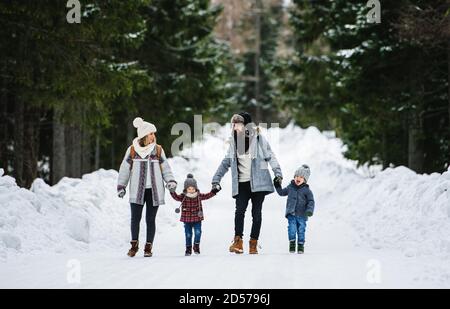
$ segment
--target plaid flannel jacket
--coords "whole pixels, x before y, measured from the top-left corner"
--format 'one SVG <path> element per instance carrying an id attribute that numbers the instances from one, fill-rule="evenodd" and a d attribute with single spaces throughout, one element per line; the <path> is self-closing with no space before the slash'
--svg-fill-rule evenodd
<path id="1" fill-rule="evenodd" d="M 193 198 L 188 197 L 184 194 L 179 195 L 175 192 L 171 192 L 171 196 L 177 201 L 182 202 L 181 207 L 181 217 L 179 221 L 187 223 L 198 222 L 204 220 L 203 212 L 202 207 L 202 201 L 209 199 L 215 195 L 214 191 L 205 194 L 198 192 L 197 197 Z"/>

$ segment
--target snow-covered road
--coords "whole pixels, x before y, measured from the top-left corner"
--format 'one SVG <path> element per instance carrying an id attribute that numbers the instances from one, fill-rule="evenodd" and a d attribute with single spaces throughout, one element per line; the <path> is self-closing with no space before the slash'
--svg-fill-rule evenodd
<path id="1" fill-rule="evenodd" d="M 184 257 L 183 231 L 180 224 L 172 228 L 161 228 L 157 236 L 154 250 L 155 254 L 152 258 L 144 258 L 141 251 L 137 257 L 131 259 L 126 256 L 127 247 L 116 244 L 118 248 L 91 252 L 37 255 L 32 257 L 23 256 L 0 266 L 0 288 L 194 288 L 387 288 L 450 287 L 449 273 L 439 259 L 407 257 L 394 250 L 379 250 L 363 247 L 355 247 L 352 238 L 353 231 L 343 224 L 332 221 L 324 211 L 318 211 L 308 227 L 308 242 L 305 255 L 291 254 L 287 252 L 286 222 L 283 218 L 283 204 L 281 200 L 270 199 L 265 205 L 260 254 L 256 256 L 250 255 L 237 255 L 226 252 L 233 234 L 232 219 L 233 205 L 217 204 L 211 200 L 207 206 L 202 245 L 202 253 L 198 256 Z M 247 232 L 251 224 L 249 220 L 246 225 Z"/>
<path id="2" fill-rule="evenodd" d="M 114 197 L 116 171 L 98 171 L 79 180 L 65 179 L 55 187 L 49 187 L 38 181 L 31 192 L 14 187 L 10 178 L 2 177 L 0 183 L 0 288 L 289 288 L 450 288 L 450 177 L 449 173 L 420 176 L 402 168 L 384 171 L 371 180 L 355 167 L 354 163 L 342 158 L 342 145 L 339 140 L 325 136 L 314 128 L 304 130 L 292 127 L 275 132 L 280 138 L 280 144 L 275 146 L 287 182 L 298 165 L 306 162 L 312 167 L 311 187 L 316 196 L 317 211 L 308 223 L 306 251 L 304 255 L 288 254 L 287 224 L 284 214 L 285 199 L 273 194 L 269 195 L 264 203 L 259 255 L 235 255 L 227 251 L 233 235 L 234 200 L 230 196 L 230 176 L 226 175 L 223 185 L 224 189 L 218 196 L 204 203 L 205 217 L 200 256 L 184 257 L 184 229 L 173 209 L 177 204 L 166 194 L 167 205 L 161 207 L 157 219 L 157 229 L 153 258 L 144 258 L 142 251 L 133 259 L 127 257 L 129 211 L 127 201 Z M 210 179 L 225 150 L 223 138 L 210 138 L 202 143 L 196 143 L 190 152 L 184 154 L 189 160 L 178 157 L 170 160 L 177 179 L 182 182 L 187 172 L 193 172 L 202 191 L 208 190 Z M 247 214 L 244 235 L 246 253 L 251 222 L 250 205 Z M 142 221 L 141 228 L 142 241 L 145 225 Z"/>

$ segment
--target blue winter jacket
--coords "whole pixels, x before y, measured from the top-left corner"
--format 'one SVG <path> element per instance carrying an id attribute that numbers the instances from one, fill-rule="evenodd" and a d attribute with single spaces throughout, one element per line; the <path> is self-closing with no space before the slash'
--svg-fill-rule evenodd
<path id="1" fill-rule="evenodd" d="M 308 184 L 303 183 L 298 187 L 293 179 L 290 184 L 286 187 L 282 189 L 281 187 L 276 187 L 277 193 L 281 196 L 288 196 L 286 206 L 286 212 L 285 216 L 292 215 L 307 218 L 306 213 L 309 212 L 313 213 L 315 205 L 313 193 L 309 188 Z"/>

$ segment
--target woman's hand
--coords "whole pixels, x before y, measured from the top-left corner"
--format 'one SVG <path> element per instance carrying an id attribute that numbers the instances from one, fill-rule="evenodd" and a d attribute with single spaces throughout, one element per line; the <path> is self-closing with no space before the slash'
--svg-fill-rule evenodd
<path id="1" fill-rule="evenodd" d="M 166 186 L 166 187 L 169 191 L 170 192 L 174 192 L 176 191 L 177 183 L 174 181 L 169 181 Z"/>
<path id="2" fill-rule="evenodd" d="M 126 192 L 125 188 L 123 188 L 118 191 L 118 196 L 119 198 L 123 198 L 125 196 Z"/>

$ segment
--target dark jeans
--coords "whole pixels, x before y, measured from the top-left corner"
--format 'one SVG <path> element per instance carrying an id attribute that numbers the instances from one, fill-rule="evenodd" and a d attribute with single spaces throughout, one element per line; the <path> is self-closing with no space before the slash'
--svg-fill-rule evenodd
<path id="1" fill-rule="evenodd" d="M 202 230 L 201 229 L 202 224 L 201 221 L 200 222 L 184 223 L 185 233 L 186 242 L 186 246 L 192 246 L 192 240 L 193 232 L 192 232 L 194 229 L 194 244 L 198 244 L 200 243 Z"/>
<path id="2" fill-rule="evenodd" d="M 260 232 L 262 220 L 262 206 L 266 193 L 267 192 L 251 192 L 250 182 L 239 182 L 239 189 L 238 194 L 236 197 L 235 225 L 235 236 L 243 236 L 244 223 L 245 213 L 250 199 L 252 203 L 252 225 L 250 237 L 253 239 L 258 239 Z"/>
<path id="3" fill-rule="evenodd" d="M 153 206 L 152 193 L 151 189 L 146 189 L 145 192 L 144 199 L 146 207 L 146 214 L 147 236 L 147 242 L 153 243 L 155 232 L 156 226 L 155 221 L 157 212 L 159 207 L 157 206 Z M 131 203 L 131 230 L 132 240 L 138 240 L 139 236 L 140 223 L 144 206 L 139 204 Z"/>

